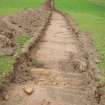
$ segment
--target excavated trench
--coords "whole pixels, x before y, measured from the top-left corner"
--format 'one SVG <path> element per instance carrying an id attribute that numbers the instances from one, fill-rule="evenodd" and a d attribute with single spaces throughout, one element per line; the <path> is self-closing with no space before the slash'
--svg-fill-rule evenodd
<path id="1" fill-rule="evenodd" d="M 64 16 L 57 12 L 53 12 L 50 23 L 49 24 L 44 36 L 43 37 L 40 41 L 37 50 L 36 47 L 31 50 L 31 58 L 36 59 L 44 65 L 42 68 L 36 68 L 34 67 L 30 70 L 34 79 L 31 81 L 29 81 L 24 84 L 14 84 L 16 83 L 11 84 L 11 85 L 8 90 L 8 96 L 9 96 L 8 100 L 4 100 L 0 101 L 0 105 L 99 105 L 95 97 L 96 87 L 96 83 L 94 79 L 94 73 L 91 71 L 92 67 L 90 67 L 89 58 L 80 41 L 75 34 L 72 29 L 72 26 L 68 26 L 68 24 Z M 34 90 L 33 91 L 31 95 L 28 95 L 25 93 L 23 87 L 25 86 L 30 87 Z"/>

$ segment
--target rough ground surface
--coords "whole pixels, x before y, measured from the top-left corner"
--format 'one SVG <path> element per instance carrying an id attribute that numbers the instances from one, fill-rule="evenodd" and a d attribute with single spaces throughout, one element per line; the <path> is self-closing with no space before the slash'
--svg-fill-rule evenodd
<path id="1" fill-rule="evenodd" d="M 61 14 L 54 12 L 52 16 L 51 22 L 49 25 L 44 37 L 41 40 L 37 49 L 36 48 L 32 49 L 31 53 L 31 57 L 43 62 L 44 66 L 43 68 L 35 68 L 31 69 L 32 75 L 35 79 L 24 84 L 25 85 L 19 84 L 11 84 L 8 91 L 9 98 L 5 101 L 0 100 L 0 105 L 99 105 L 96 101 L 95 96 L 96 86 L 94 78 L 94 74 L 90 65 L 89 59 L 87 54 L 82 47 L 83 47 L 80 42 L 80 41 L 73 32 L 71 26 L 71 28 L 67 25 L 67 21 L 65 19 Z M 24 85 L 25 86 L 33 88 L 33 92 L 30 96 L 26 94 L 23 90 Z"/>

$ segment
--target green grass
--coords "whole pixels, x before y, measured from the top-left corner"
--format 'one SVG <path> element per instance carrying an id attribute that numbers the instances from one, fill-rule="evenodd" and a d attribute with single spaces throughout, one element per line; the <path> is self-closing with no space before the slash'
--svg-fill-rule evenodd
<path id="1" fill-rule="evenodd" d="M 13 65 L 15 62 L 14 58 L 9 56 L 0 56 L 0 80 L 6 76 L 4 75 L 6 75 L 10 72 L 13 67 Z"/>
<path id="2" fill-rule="evenodd" d="M 16 43 L 21 46 L 26 45 L 24 44 L 28 43 L 28 41 L 29 41 L 31 37 L 27 35 L 23 35 L 19 36 L 16 40 Z"/>
<path id="3" fill-rule="evenodd" d="M 40 5 L 41 7 L 41 4 L 46 0 L 0 0 L 0 15 L 6 15 L 16 12 L 20 11 L 27 8 L 35 8 L 35 9 L 39 7 Z"/>
<path id="4" fill-rule="evenodd" d="M 68 13 L 73 17 L 75 21 L 79 26 L 82 31 L 90 32 L 91 34 L 92 39 L 94 40 L 94 44 L 95 44 L 97 49 L 101 56 L 101 58 L 102 58 L 100 63 L 98 64 L 101 69 L 105 72 L 105 0 L 62 0 L 58 1 L 60 0 L 55 0 L 56 6 L 58 9 L 63 10 L 63 11 Z"/>

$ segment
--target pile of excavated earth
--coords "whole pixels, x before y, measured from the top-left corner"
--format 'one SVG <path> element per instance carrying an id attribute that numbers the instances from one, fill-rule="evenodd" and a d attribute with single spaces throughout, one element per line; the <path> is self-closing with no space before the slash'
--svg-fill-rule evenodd
<path id="1" fill-rule="evenodd" d="M 45 22 L 48 17 L 48 13 L 47 13 L 48 11 L 42 9 L 38 10 L 34 11 L 36 10 L 29 9 L 27 10 L 26 10 L 20 13 L 18 13 L 12 16 L 8 16 L 2 17 L 0 19 L 0 56 L 3 55 L 14 55 L 16 53 L 16 49 L 20 46 L 16 43 L 16 39 L 20 36 L 25 35 L 29 35 L 27 36 L 33 37 L 35 35 L 40 32 L 41 28 L 44 26 Z"/>
<path id="2" fill-rule="evenodd" d="M 1 78 L 0 79 L 0 96 L 1 98 L 4 94 L 4 91 L 9 85 L 11 81 L 17 83 L 22 83 L 28 80 L 28 79 L 32 79 L 32 77 L 29 72 L 29 70 L 32 64 L 32 60 L 28 57 L 25 55 L 27 55 L 29 50 L 31 49 L 29 48 L 34 46 L 33 43 L 36 43 L 39 39 L 46 26 L 51 15 L 51 11 L 48 7 L 47 10 L 44 6 L 36 10 L 30 9 L 28 9 L 10 16 L 1 16 L 0 19 L 0 57 L 10 57 L 15 60 L 14 64 L 11 66 L 13 66 L 11 71 L 9 70 L 7 71 L 9 72 L 5 73 L 5 76 L 2 72 L 4 71 L 1 71 L 2 74 L 0 74 Z M 24 43 L 26 39 L 27 43 Z M 18 39 L 20 40 L 17 40 Z"/>
<path id="3" fill-rule="evenodd" d="M 20 47 L 16 42 L 16 38 L 21 35 L 30 35 L 30 37 L 36 38 L 35 35 L 39 35 L 39 40 L 31 46 L 30 50 L 28 50 L 27 54 L 20 57 L 15 65 L 15 69 L 14 82 L 10 83 L 8 88 L 3 92 L 1 92 L 0 105 L 105 105 L 101 102 L 102 94 L 98 92 L 98 85 L 96 82 L 97 78 L 99 75 L 96 65 L 97 60 L 97 56 L 96 51 L 88 34 L 88 33 L 79 32 L 79 31 L 75 26 L 71 18 L 64 14 L 58 11 L 53 11 L 41 9 L 36 11 L 29 9 L 29 10 L 19 13 L 13 16 L 1 17 L 0 20 L 0 55 L 5 55 L 14 56 L 18 47 Z M 42 34 L 37 34 L 41 32 L 42 30 Z M 46 26 L 47 23 L 47 28 Z"/>

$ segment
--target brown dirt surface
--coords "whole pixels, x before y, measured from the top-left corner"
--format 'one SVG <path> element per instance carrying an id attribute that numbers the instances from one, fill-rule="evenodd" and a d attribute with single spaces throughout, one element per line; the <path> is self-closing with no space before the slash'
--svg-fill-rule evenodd
<path id="1" fill-rule="evenodd" d="M 86 46 L 90 47 L 91 49 L 91 44 L 87 39 L 87 44 L 85 43 L 85 39 L 82 37 L 76 35 L 72 29 L 72 25 L 68 25 L 68 22 L 63 15 L 57 12 L 53 12 L 50 24 L 49 24 L 44 36 L 40 41 L 38 46 L 33 48 L 30 52 L 31 58 L 36 59 L 44 64 L 44 67 L 40 68 L 34 68 L 36 67 L 30 68 L 30 69 L 33 79 L 28 81 L 24 84 L 20 84 L 12 83 L 8 89 L 8 93 L 7 93 L 9 97 L 8 100 L 2 100 L 1 98 L 0 105 L 102 105 L 97 102 L 97 101 L 95 97 L 96 89 L 95 72 L 95 68 L 96 70 L 95 64 L 91 57 L 93 57 L 93 55 L 89 56 L 90 52 L 86 50 Z M 23 90 L 24 86 L 31 87 L 32 87 L 33 91 L 33 92 L 30 96 L 26 94 Z M 92 54 L 95 52 L 91 50 L 90 50 Z"/>

